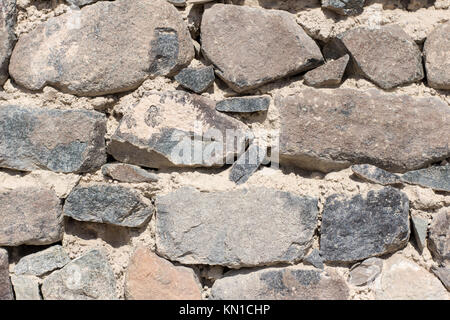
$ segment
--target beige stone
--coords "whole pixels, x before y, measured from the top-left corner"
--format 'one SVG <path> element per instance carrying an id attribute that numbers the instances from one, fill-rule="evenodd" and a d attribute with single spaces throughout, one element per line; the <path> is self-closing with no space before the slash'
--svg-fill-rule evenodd
<path id="1" fill-rule="evenodd" d="M 424 46 L 424 54 L 428 85 L 436 89 L 443 89 L 450 90 L 450 21 L 441 25 L 437 28 L 428 36 Z"/>

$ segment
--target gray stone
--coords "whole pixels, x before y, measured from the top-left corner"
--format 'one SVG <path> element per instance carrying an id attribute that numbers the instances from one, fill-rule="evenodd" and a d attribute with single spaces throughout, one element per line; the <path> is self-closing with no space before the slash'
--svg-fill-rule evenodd
<path id="1" fill-rule="evenodd" d="M 363 286 L 368 284 L 374 281 L 377 276 L 381 274 L 383 267 L 383 259 L 373 257 L 365 260 L 362 262 L 353 266 L 350 271 L 349 276 L 349 283 L 356 286 Z"/>
<path id="2" fill-rule="evenodd" d="M 411 217 L 412 227 L 416 243 L 421 254 L 426 245 L 426 241 L 428 225 L 428 221 L 417 216 L 412 215 Z"/>
<path id="3" fill-rule="evenodd" d="M 17 275 L 28 275 L 41 276 L 54 270 L 59 269 L 63 267 L 70 262 L 70 258 L 60 244 L 49 248 L 45 250 L 32 254 L 26 256 L 20 259 L 20 260 L 16 265 L 13 272 Z"/>
<path id="4" fill-rule="evenodd" d="M 237 267 L 267 265 L 284 262 L 294 262 L 301 259 L 310 246 L 316 225 L 318 212 L 316 199 L 261 187 L 219 192 L 202 193 L 190 187 L 184 187 L 164 196 L 157 196 L 156 201 L 157 210 L 156 221 L 156 236 L 157 252 L 172 261 L 177 261 L 184 264 L 201 264 Z"/>
<path id="5" fill-rule="evenodd" d="M 98 184 L 100 185 L 92 185 L 84 187 L 78 186 L 71 192 L 66 200 L 64 207 L 64 215 L 79 221 L 85 221 L 110 224 L 128 227 L 139 227 L 149 220 L 153 213 L 153 206 L 150 200 L 146 199 L 133 189 L 118 185 Z"/>
<path id="6" fill-rule="evenodd" d="M 0 191 L 0 202 L 2 205 L 2 210 L 0 210 L 0 246 L 16 246 L 24 244 L 31 245 L 44 245 L 54 243 L 62 240 L 63 232 L 63 218 L 61 205 L 60 201 L 53 190 L 36 187 L 21 187 L 11 190 Z"/>
<path id="7" fill-rule="evenodd" d="M 54 272 L 44 279 L 41 290 L 44 300 L 116 300 L 116 282 L 113 271 L 108 261 L 103 253 L 97 249 L 93 249 L 82 256 L 72 261 L 60 270 Z"/>
<path id="8" fill-rule="evenodd" d="M 105 141 L 104 136 L 106 132 L 106 117 L 99 112 L 83 110 L 64 110 L 31 108 L 11 105 L 0 107 L 0 167 L 25 171 L 40 170 L 44 169 L 64 173 L 73 172 L 77 173 L 95 171 L 106 161 Z"/>
<path id="9" fill-rule="evenodd" d="M 170 3 L 178 7 L 182 7 L 186 6 L 186 0 L 166 0 Z"/>
<path id="10" fill-rule="evenodd" d="M 401 183 L 400 177 L 397 175 L 384 170 L 372 165 L 366 164 L 359 165 L 352 165 L 351 168 L 352 172 L 357 176 L 367 181 L 383 185 L 393 185 Z"/>
<path id="11" fill-rule="evenodd" d="M 136 88 L 151 75 L 172 75 L 190 63 L 194 56 L 194 50 L 187 26 L 176 8 L 164 0 L 117 0 L 115 1 L 103 1 L 51 18 L 26 34 L 22 34 L 13 51 L 10 62 L 9 70 L 16 83 L 30 90 L 39 90 L 48 85 L 69 93 L 86 96 L 95 96 L 128 91 Z"/>
<path id="12" fill-rule="evenodd" d="M 352 15 L 357 15 L 363 12 L 363 8 L 365 1 L 366 0 L 322 0 L 322 7 L 329 9 L 341 15 L 351 16 Z"/>
<path id="13" fill-rule="evenodd" d="M 352 262 L 388 253 L 395 252 L 406 245 L 410 236 L 409 223 L 409 200 L 405 194 L 391 187 L 385 187 L 378 191 L 369 191 L 365 197 L 358 195 L 348 199 L 336 194 L 327 198 L 324 207 L 321 229 L 320 248 L 321 254 L 326 261 L 337 262 Z"/>
<path id="14" fill-rule="evenodd" d="M 428 86 L 438 89 L 450 90 L 450 21 L 445 23 L 444 23 L 433 31 L 427 38 L 424 45 L 424 54 L 425 66 L 427 77 Z"/>
<path id="15" fill-rule="evenodd" d="M 450 192 L 450 165 L 444 166 L 435 166 L 419 170 L 412 171 L 404 173 L 401 178 L 402 181 L 410 184 L 419 185 L 423 187 L 427 187 L 437 191 L 441 191 Z"/>
<path id="16" fill-rule="evenodd" d="M 14 31 L 15 26 L 16 22 L 16 0 L 1 0 L 0 3 L 0 85 L 3 85 L 8 78 L 8 69 L 10 57 L 14 46 L 16 41 L 16 37 Z"/>
<path id="17" fill-rule="evenodd" d="M 206 67 L 197 69 L 193 68 L 186 68 L 182 70 L 175 76 L 175 80 L 183 87 L 192 91 L 196 93 L 201 93 L 207 90 L 215 80 L 214 69 L 211 65 Z"/>
<path id="18" fill-rule="evenodd" d="M 0 248 L 0 301 L 3 300 L 13 300 L 14 298 L 12 290 L 11 285 L 9 274 L 9 265 L 8 254 L 6 250 L 2 248 Z"/>
<path id="19" fill-rule="evenodd" d="M 67 0 L 68 3 L 75 6 L 80 7 L 85 5 L 94 3 L 98 1 L 107 1 L 105 0 Z M 111 1 L 113 0 L 108 0 Z"/>
<path id="20" fill-rule="evenodd" d="M 434 257 L 438 262 L 448 264 L 450 263 L 450 210 L 444 208 L 444 209 L 435 214 L 434 215 L 430 226 L 429 233 L 428 247 L 432 253 Z"/>
<path id="21" fill-rule="evenodd" d="M 314 249 L 308 256 L 304 258 L 304 262 L 305 262 L 319 269 L 324 269 L 324 266 L 323 259 L 320 254 L 320 251 L 316 249 Z"/>
<path id="22" fill-rule="evenodd" d="M 250 177 L 259 167 L 264 160 L 266 155 L 267 148 L 263 148 L 256 144 L 252 144 L 238 159 L 233 165 L 230 172 L 229 179 L 237 184 L 241 184 L 246 182 Z"/>
<path id="23" fill-rule="evenodd" d="M 121 182 L 135 183 L 148 182 L 154 182 L 158 181 L 158 176 L 155 174 L 134 165 L 119 163 L 107 163 L 102 168 L 102 172 L 103 174 Z"/>
<path id="24" fill-rule="evenodd" d="M 33 276 L 25 275 L 11 275 L 11 279 L 13 286 L 16 300 L 42 300 L 39 287 L 39 278 Z"/>
<path id="25" fill-rule="evenodd" d="M 450 268 L 448 267 L 437 267 L 433 266 L 431 269 L 432 272 L 441 280 L 442 284 L 446 287 L 447 291 L 450 291 Z"/>
<path id="26" fill-rule="evenodd" d="M 304 81 L 307 85 L 315 87 L 336 87 L 341 83 L 349 60 L 349 56 L 347 54 L 336 60 L 330 61 L 323 65 L 306 73 L 304 77 Z"/>
<path id="27" fill-rule="evenodd" d="M 450 110 L 443 100 L 431 97 L 419 98 L 408 95 L 387 94 L 378 89 L 360 90 L 338 88 L 333 90 L 317 89 L 309 89 L 299 90 L 296 94 L 287 96 L 275 95 L 275 104 L 280 112 L 281 131 L 280 136 L 280 163 L 297 166 L 305 169 L 326 172 L 346 168 L 353 164 L 363 163 L 370 164 L 392 172 L 402 172 L 418 169 L 433 163 L 450 157 Z"/>
<path id="28" fill-rule="evenodd" d="M 344 300 L 349 299 L 349 288 L 343 279 L 333 271 L 326 272 L 316 269 L 293 266 L 284 268 L 269 268 L 256 271 L 231 271 L 222 278 L 215 281 L 211 291 L 212 299 L 219 300 L 304 300 Z"/>
<path id="29" fill-rule="evenodd" d="M 293 14 L 279 10 L 270 10 L 245 6 L 233 5 L 215 4 L 204 11 L 201 27 L 202 51 L 204 56 L 215 65 L 216 74 L 226 82 L 235 92 L 242 92 L 250 90 L 269 82 L 313 68 L 321 63 L 323 59 L 320 49 L 314 41 L 304 31 L 297 23 Z"/>
<path id="30" fill-rule="evenodd" d="M 270 103 L 270 98 L 267 96 L 249 96 L 247 97 L 239 97 L 231 98 L 220 101 L 216 104 L 216 110 L 222 112 L 245 113 L 257 112 L 262 111 L 267 111 L 269 107 Z"/>

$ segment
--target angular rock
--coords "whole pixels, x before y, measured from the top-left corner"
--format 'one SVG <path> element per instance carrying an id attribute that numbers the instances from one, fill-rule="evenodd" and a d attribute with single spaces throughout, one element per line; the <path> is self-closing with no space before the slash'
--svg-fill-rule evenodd
<path id="1" fill-rule="evenodd" d="M 215 65 L 216 73 L 222 79 L 234 90 L 238 92 L 244 92 L 275 80 L 310 69 L 320 64 L 323 60 L 319 47 L 304 31 L 296 22 L 294 15 L 285 11 L 271 10 L 234 5 L 215 4 L 204 11 L 201 27 L 202 50 L 203 55 Z"/>
<path id="2" fill-rule="evenodd" d="M 14 298 L 12 290 L 11 285 L 9 274 L 9 265 L 8 254 L 6 250 L 1 248 L 0 249 L 0 301 L 3 300 L 13 300 Z"/>
<path id="3" fill-rule="evenodd" d="M 245 142 L 249 137 L 248 127 L 241 122 L 231 117 L 218 112 L 214 109 L 216 104 L 207 98 L 181 91 L 172 91 L 168 92 L 152 92 L 143 97 L 140 102 L 125 113 L 108 147 L 108 152 L 119 161 L 152 168 L 183 167 L 222 166 L 230 158 L 234 161 L 234 155 L 242 153 L 245 149 Z M 235 133 L 238 138 L 238 142 L 226 141 L 230 132 Z"/>
<path id="4" fill-rule="evenodd" d="M 70 262 L 70 258 L 63 248 L 59 245 L 55 245 L 45 250 L 32 254 L 26 256 L 20 259 L 20 260 L 16 265 L 13 272 L 17 275 L 28 275 L 41 276 L 54 270 L 59 269 L 63 267 Z"/>
<path id="5" fill-rule="evenodd" d="M 211 291 L 212 299 L 219 300 L 304 300 L 345 300 L 349 298 L 349 288 L 343 279 L 333 271 L 325 272 L 317 269 L 307 268 L 302 268 L 293 266 L 284 268 L 269 268 L 251 272 L 239 271 L 231 271 L 224 277 L 215 281 Z"/>
<path id="6" fill-rule="evenodd" d="M 450 268 L 448 267 L 432 267 L 431 270 L 439 279 L 446 288 L 448 292 L 449 290 L 450 292 Z"/>
<path id="7" fill-rule="evenodd" d="M 63 110 L 31 108 L 11 105 L 0 107 L 0 167 L 25 171 L 40 170 L 42 169 L 65 173 L 72 172 L 80 173 L 94 171 L 98 169 L 106 160 L 105 143 L 104 136 L 106 132 L 106 117 L 99 112 L 83 110 Z"/>
<path id="8" fill-rule="evenodd" d="M 424 247 L 426 247 L 426 241 L 428 225 L 428 221 L 417 216 L 412 215 L 411 218 L 412 224 L 412 228 L 416 242 L 417 245 L 420 252 L 421 254 L 422 252 Z"/>
<path id="9" fill-rule="evenodd" d="M 208 88 L 215 80 L 214 69 L 211 65 L 203 68 L 198 69 L 190 68 L 186 68 L 182 70 L 175 76 L 175 80 L 183 87 L 192 91 L 196 93 L 201 93 L 207 90 Z"/>
<path id="10" fill-rule="evenodd" d="M 101 1 L 50 19 L 28 33 L 21 36 L 14 49 L 11 59 L 9 69 L 11 75 L 18 84 L 30 90 L 39 90 L 49 84 L 62 91 L 82 96 L 95 96 L 128 91 L 136 88 L 151 75 L 171 75 L 190 63 L 194 56 L 194 50 L 187 26 L 175 7 L 164 0 L 134 0 L 118 0 L 114 1 Z"/>
<path id="11" fill-rule="evenodd" d="M 154 182 L 158 181 L 157 175 L 141 168 L 137 166 L 127 164 L 117 163 L 111 163 L 103 165 L 102 170 L 103 174 L 121 182 L 135 183 L 148 182 Z"/>
<path id="12" fill-rule="evenodd" d="M 337 86 L 342 82 L 342 78 L 346 69 L 349 59 L 348 53 L 342 57 L 336 60 L 330 61 L 323 65 L 306 73 L 304 77 L 304 81 L 307 85 L 315 87 L 333 87 Z"/>
<path id="13" fill-rule="evenodd" d="M 250 177 L 259 167 L 265 159 L 267 152 L 267 148 L 263 148 L 256 144 L 252 144 L 238 159 L 233 165 L 230 172 L 229 179 L 237 184 L 241 184 L 246 182 Z"/>
<path id="14" fill-rule="evenodd" d="M 376 277 L 380 274 L 383 268 L 383 259 L 373 257 L 365 260 L 363 262 L 356 265 L 352 267 L 350 271 L 349 278 L 349 283 L 356 286 L 363 286 L 368 284 L 374 281 Z"/>
<path id="15" fill-rule="evenodd" d="M 404 182 L 411 184 L 419 185 L 423 187 L 428 187 L 434 189 L 432 190 L 450 192 L 450 164 L 445 166 L 435 166 L 419 170 L 412 171 L 404 173 L 400 179 Z"/>
<path id="16" fill-rule="evenodd" d="M 424 55 L 427 78 L 428 85 L 433 88 L 438 89 L 450 90 L 450 21 L 449 21 L 436 28 L 427 38 L 424 45 Z"/>
<path id="17" fill-rule="evenodd" d="M 434 162 L 441 161 L 450 156 L 450 110 L 445 102 L 436 98 L 418 98 L 406 95 L 385 94 L 381 90 L 373 89 L 364 91 L 338 88 L 333 90 L 305 89 L 294 95 L 285 97 L 278 95 L 275 99 L 275 104 L 280 111 L 281 130 L 280 135 L 280 163 L 295 165 L 305 169 L 327 172 L 342 169 L 354 164 L 362 163 L 371 164 L 392 172 L 403 172 L 420 168 Z"/>
<path id="18" fill-rule="evenodd" d="M 170 3 L 178 7 L 182 7 L 186 6 L 186 0 L 166 0 Z"/>
<path id="19" fill-rule="evenodd" d="M 352 15 L 357 15 L 363 12 L 363 8 L 365 1 L 366 0 L 322 0 L 322 7 L 329 9 L 341 15 L 351 16 Z"/>
<path id="20" fill-rule="evenodd" d="M 132 257 L 128 267 L 125 292 L 128 300 L 201 300 L 201 286 L 196 275 L 192 269 L 181 266 L 175 266 L 169 261 L 161 258 L 149 250 L 144 248 L 138 248 Z"/>
<path id="21" fill-rule="evenodd" d="M 79 186 L 72 191 L 66 200 L 64 207 L 64 215 L 79 221 L 85 221 L 110 224 L 128 227 L 139 227 L 149 220 L 153 213 L 153 206 L 150 201 L 142 196 L 136 191 L 130 188 L 118 185 L 99 184 L 83 187 Z"/>
<path id="22" fill-rule="evenodd" d="M 384 170 L 372 165 L 366 164 L 359 165 L 352 165 L 351 168 L 352 172 L 357 176 L 367 181 L 383 185 L 393 185 L 401 183 L 400 177 L 397 175 Z"/>
<path id="23" fill-rule="evenodd" d="M 327 198 L 324 207 L 321 229 L 320 248 L 321 254 L 325 261 L 340 262 L 351 262 L 365 259 L 371 257 L 393 252 L 403 247 L 407 244 L 410 235 L 409 224 L 409 200 L 405 194 L 391 187 L 386 187 L 378 191 L 369 191 L 366 196 L 357 195 L 347 199 L 336 194 Z"/>
<path id="24" fill-rule="evenodd" d="M 13 286 L 16 300 L 42 300 L 40 293 L 39 284 L 39 278 L 33 276 L 25 275 L 11 275 L 11 279 Z"/>
<path id="25" fill-rule="evenodd" d="M 21 187 L 11 190 L 0 191 L 0 202 L 2 205 L 2 210 L 0 210 L 0 246 L 16 246 L 24 244 L 31 245 L 44 245 L 54 243 L 60 241 L 63 235 L 63 218 L 61 204 L 54 191 L 38 187 Z"/>
<path id="26" fill-rule="evenodd" d="M 304 262 L 305 262 L 319 269 L 324 269 L 324 266 L 323 259 L 320 254 L 320 251 L 316 249 L 314 249 L 308 256 L 304 258 Z"/>
<path id="27" fill-rule="evenodd" d="M 15 26 L 16 22 L 16 0 L 2 0 L 0 3 L 0 85 L 3 85 L 8 78 L 8 68 L 11 54 L 16 41 L 16 37 L 14 31 Z"/>
<path id="28" fill-rule="evenodd" d="M 292 262 L 300 260 L 310 246 L 316 225 L 318 212 L 316 199 L 261 187 L 219 192 L 202 193 L 190 187 L 184 187 L 164 196 L 157 196 L 156 234 L 157 252 L 168 259 L 185 264 L 203 264 L 236 267 L 266 265 L 284 262 Z"/>
<path id="29" fill-rule="evenodd" d="M 67 0 L 68 3 L 78 7 L 84 6 L 85 5 L 94 3 L 98 1 L 106 1 L 104 0 Z"/>
<path id="30" fill-rule="evenodd" d="M 377 28 L 360 27 L 349 30 L 338 36 L 338 40 L 351 56 L 354 69 L 360 74 L 380 87 L 384 89 L 389 89 L 421 80 L 424 76 L 422 61 L 422 54 L 417 44 L 397 25 L 390 25 Z"/>
<path id="31" fill-rule="evenodd" d="M 116 282 L 113 271 L 108 261 L 103 253 L 97 249 L 93 249 L 68 264 L 60 270 L 54 272 L 44 279 L 41 290 L 45 300 L 116 300 Z"/>
<path id="32" fill-rule="evenodd" d="M 220 101 L 216 104 L 216 110 L 222 112 L 245 113 L 249 113 L 263 111 L 267 111 L 269 107 L 270 103 L 270 98 L 267 96 L 249 96 L 247 97 L 239 97 L 231 98 Z"/>
<path id="33" fill-rule="evenodd" d="M 429 236 L 428 247 L 432 253 L 435 259 L 439 262 L 449 264 L 450 262 L 450 210 L 444 208 L 433 216 L 429 231 Z"/>

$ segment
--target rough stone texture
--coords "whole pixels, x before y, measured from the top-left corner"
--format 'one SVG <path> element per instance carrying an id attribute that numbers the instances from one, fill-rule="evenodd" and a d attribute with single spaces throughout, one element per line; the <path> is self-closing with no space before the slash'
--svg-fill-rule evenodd
<path id="1" fill-rule="evenodd" d="M 218 300 L 246 300 L 250 299 L 263 300 L 345 300 L 349 298 L 349 290 L 347 285 L 342 278 L 332 271 L 328 273 L 317 269 L 294 267 L 288 267 L 286 268 L 270 268 L 252 272 L 250 271 L 230 271 L 224 278 L 216 280 L 212 288 L 211 293 L 212 298 Z"/>
<path id="2" fill-rule="evenodd" d="M 324 266 L 323 259 L 320 254 L 320 251 L 316 249 L 314 249 L 308 256 L 304 258 L 304 262 L 305 262 L 319 269 L 324 269 Z"/>
<path id="3" fill-rule="evenodd" d="M 54 191 L 36 186 L 37 187 L 21 187 L 11 190 L 0 191 L 0 202 L 2 205 L 2 210 L 0 210 L 0 246 L 16 246 L 24 244 L 33 245 L 42 245 L 49 244 L 60 241 L 63 235 L 63 218 L 61 204 Z"/>
<path id="4" fill-rule="evenodd" d="M 443 89 L 450 90 L 450 21 L 443 24 L 434 30 L 427 38 L 424 45 L 424 52 L 425 66 L 427 77 L 428 85 L 436 89 Z"/>
<path id="5" fill-rule="evenodd" d="M 446 287 L 447 291 L 450 291 L 450 268 L 448 267 L 432 267 L 431 270 L 441 281 L 444 286 Z"/>
<path id="6" fill-rule="evenodd" d="M 316 199 L 296 195 L 289 193 L 261 187 L 220 192 L 202 193 L 190 187 L 185 187 L 166 195 L 157 197 L 156 236 L 157 252 L 169 259 L 186 264 L 204 264 L 236 267 L 266 265 L 281 262 L 292 262 L 301 259 L 310 246 L 316 225 L 318 212 Z"/>
<path id="7" fill-rule="evenodd" d="M 13 295 L 9 274 L 9 265 L 8 254 L 6 250 L 2 248 L 0 248 L 0 301 L 3 300 L 13 300 Z"/>
<path id="8" fill-rule="evenodd" d="M 216 73 L 235 91 L 242 92 L 252 89 L 277 79 L 313 68 L 322 62 L 323 58 L 318 46 L 295 21 L 295 16 L 285 11 L 271 10 L 232 5 L 216 4 L 204 11 L 201 27 L 202 51 L 204 56 L 216 66 Z"/>
<path id="9" fill-rule="evenodd" d="M 350 55 L 353 63 L 354 70 L 383 89 L 389 89 L 421 80 L 424 76 L 422 61 L 422 54 L 417 44 L 397 25 L 390 25 L 377 28 L 369 28 L 365 27 L 355 28 L 345 32 L 338 37 L 338 41 L 343 45 Z"/>
<path id="10" fill-rule="evenodd" d="M 222 112 L 247 113 L 263 111 L 267 111 L 269 107 L 270 103 L 270 98 L 267 96 L 251 96 L 247 97 L 239 97 L 231 98 L 220 101 L 216 104 L 216 110 Z"/>
<path id="11" fill-rule="evenodd" d="M 343 198 L 336 194 L 327 198 L 324 207 L 321 229 L 320 248 L 321 254 L 326 261 L 349 262 L 361 260 L 370 257 L 393 252 L 405 246 L 408 241 L 410 233 L 409 226 L 409 200 L 405 194 L 391 187 L 386 187 L 378 191 L 369 191 L 366 196 L 358 195 L 351 198 Z"/>
<path id="12" fill-rule="evenodd" d="M 107 1 L 105 0 L 67 0 L 68 3 L 76 6 L 80 7 L 85 5 L 94 3 L 98 1 Z M 112 0 L 108 0 L 110 1 Z"/>
<path id="13" fill-rule="evenodd" d="M 448 264 L 450 261 L 450 211 L 448 208 L 434 214 L 431 225 L 430 224 L 428 246 L 433 255 L 439 262 Z"/>
<path id="14" fill-rule="evenodd" d="M 194 58 L 194 50 L 187 26 L 175 7 L 164 0 L 133 0 L 117 0 L 115 1 L 101 1 L 85 7 L 78 11 L 73 11 L 50 19 L 30 32 L 21 36 L 15 47 L 11 58 L 9 70 L 11 75 L 17 83 L 31 90 L 39 90 L 47 85 L 51 85 L 63 91 L 78 95 L 95 96 L 132 90 L 139 86 L 149 75 L 170 75 L 187 65 Z"/>
<path id="15" fill-rule="evenodd" d="M 250 177 L 259 167 L 264 160 L 266 155 L 267 148 L 263 148 L 256 144 L 252 144 L 238 159 L 232 166 L 229 177 L 229 179 L 237 184 L 241 184 L 246 182 Z"/>
<path id="16" fill-rule="evenodd" d="M 102 168 L 102 173 L 105 175 L 122 182 L 134 183 L 149 182 L 154 182 L 158 181 L 157 175 L 141 168 L 137 166 L 127 164 L 117 163 L 107 163 Z"/>
<path id="17" fill-rule="evenodd" d="M 28 275 L 41 276 L 45 274 L 54 270 L 59 269 L 63 267 L 70 262 L 70 258 L 65 251 L 60 245 L 55 245 L 45 250 L 32 254 L 26 256 L 20 259 L 20 260 L 16 265 L 13 272 L 17 275 Z"/>
<path id="18" fill-rule="evenodd" d="M 401 177 L 401 181 L 411 184 L 419 185 L 424 187 L 428 187 L 438 191 L 443 191 L 450 192 L 450 164 L 445 166 L 435 166 L 419 170 L 407 172 Z"/>
<path id="19" fill-rule="evenodd" d="M 214 68 L 212 66 L 208 66 L 203 68 L 198 69 L 192 68 L 186 68 L 182 70 L 175 76 L 175 80 L 182 86 L 185 88 L 195 92 L 196 93 L 201 93 L 207 90 L 215 80 Z"/>
<path id="20" fill-rule="evenodd" d="M 42 300 L 40 293 L 39 286 L 39 278 L 33 276 L 25 275 L 11 275 L 11 281 L 13 285 L 16 300 Z"/>
<path id="21" fill-rule="evenodd" d="M 133 189 L 118 185 L 101 184 L 82 187 L 77 187 L 71 192 L 66 200 L 64 207 L 64 215 L 79 221 L 86 221 L 111 224 L 128 227 L 139 227 L 149 220 L 153 213 L 153 206 L 150 201 L 146 199 Z"/>
<path id="22" fill-rule="evenodd" d="M 16 37 L 14 32 L 14 28 L 16 23 L 16 0 L 2 0 L 0 3 L 0 85 L 3 85 L 9 76 L 8 71 L 8 67 L 10 58 L 14 45 L 16 41 Z"/>
<path id="23" fill-rule="evenodd" d="M 367 181 L 383 185 L 393 185 L 401 183 L 400 177 L 397 175 L 376 167 L 372 165 L 366 164 L 359 165 L 352 165 L 351 168 L 352 172 L 357 176 Z"/>
<path id="24" fill-rule="evenodd" d="M 333 90 L 305 89 L 294 95 L 284 97 L 277 95 L 274 102 L 281 111 L 280 161 L 299 166 L 305 169 L 327 172 L 344 168 L 356 163 L 368 163 L 390 171 L 403 172 L 420 168 L 434 162 L 444 160 L 450 156 L 450 110 L 445 102 L 436 98 L 418 98 L 406 95 L 385 94 L 375 88 L 365 91 L 338 88 Z"/>
<path id="25" fill-rule="evenodd" d="M 116 290 L 116 281 L 111 267 L 104 254 L 97 249 L 93 249 L 68 264 L 62 269 L 54 272 L 44 279 L 41 290 L 45 300 L 112 300 L 116 299 L 115 288 Z"/>
<path id="26" fill-rule="evenodd" d="M 26 171 L 45 169 L 57 172 L 73 172 L 77 173 L 95 171 L 106 161 L 106 157 L 104 136 L 106 132 L 106 117 L 97 111 L 44 109 L 32 108 L 11 105 L 0 107 L 0 167 Z"/>
<path id="27" fill-rule="evenodd" d="M 330 61 L 323 65 L 306 73 L 304 77 L 305 83 L 310 86 L 317 87 L 333 87 L 338 86 L 341 82 L 349 60 L 349 55 L 347 54 L 336 60 Z"/>
<path id="28" fill-rule="evenodd" d="M 235 145 L 232 140 L 227 146 L 227 130 L 235 130 L 242 140 L 248 139 L 248 128 L 243 123 L 231 117 L 216 111 L 214 102 L 208 98 L 180 91 L 170 91 L 162 93 L 153 92 L 143 97 L 136 105 L 126 112 L 112 138 L 107 151 L 119 161 L 152 168 L 183 167 L 222 166 L 230 156 L 233 160 L 235 155 L 244 151 L 245 144 Z"/>
<path id="29" fill-rule="evenodd" d="M 349 283 L 356 286 L 363 286 L 368 284 L 374 281 L 376 277 L 380 274 L 383 268 L 383 260 L 378 258 L 373 257 L 365 260 L 361 263 L 358 264 L 352 267 L 350 271 L 349 278 Z"/>
<path id="30" fill-rule="evenodd" d="M 128 267 L 126 285 L 126 297 L 130 300 L 201 300 L 201 286 L 196 275 L 192 269 L 181 266 L 175 266 L 169 261 L 161 258 L 149 250 L 144 248 L 139 248 L 133 255 Z"/>
<path id="31" fill-rule="evenodd" d="M 339 14 L 344 15 L 355 15 L 359 14 L 363 12 L 363 7 L 366 0 L 322 0 L 322 7 L 329 9 Z"/>
<path id="32" fill-rule="evenodd" d="M 412 229 L 414 234 L 416 244 L 417 244 L 418 248 L 421 253 L 426 245 L 426 241 L 428 225 L 428 221 L 417 216 L 412 215 L 411 218 L 412 225 Z"/>

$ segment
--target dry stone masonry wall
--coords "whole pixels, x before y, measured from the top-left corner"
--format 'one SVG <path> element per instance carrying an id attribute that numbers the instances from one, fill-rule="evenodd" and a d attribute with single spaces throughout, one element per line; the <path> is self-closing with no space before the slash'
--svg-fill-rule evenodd
<path id="1" fill-rule="evenodd" d="M 0 267 L 0 300 L 92 299 L 450 299 L 450 0 L 225 0 L 221 1 L 175 0 L 0 0 Z"/>

